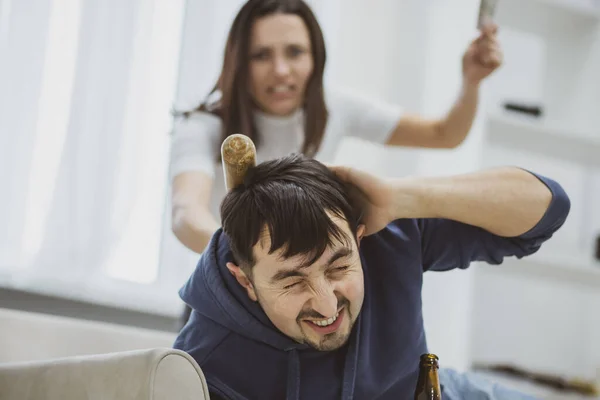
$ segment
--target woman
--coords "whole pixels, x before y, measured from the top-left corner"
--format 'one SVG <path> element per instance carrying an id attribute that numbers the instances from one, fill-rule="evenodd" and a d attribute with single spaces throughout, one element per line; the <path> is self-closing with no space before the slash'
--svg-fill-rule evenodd
<path id="1" fill-rule="evenodd" d="M 170 174 L 172 181 L 172 230 L 180 242 L 195 253 L 201 253 L 219 225 L 218 207 L 226 192 L 219 160 L 221 143 L 229 134 L 242 133 L 252 138 L 256 145 L 258 160 L 262 161 L 298 151 L 324 162 L 332 162 L 336 148 L 344 136 L 352 136 L 389 145 L 435 148 L 454 148 L 463 141 L 469 130 L 476 112 L 479 83 L 501 65 L 501 52 L 496 39 L 496 26 L 490 23 L 483 28 L 480 37 L 470 44 L 463 58 L 463 86 L 461 95 L 445 118 L 430 120 L 402 113 L 397 107 L 324 88 L 323 79 L 326 57 L 323 35 L 314 14 L 303 0 L 249 0 L 240 10 L 233 23 L 227 40 L 222 71 L 214 88 L 207 98 L 196 110 L 187 113 L 176 124 L 173 136 Z"/>

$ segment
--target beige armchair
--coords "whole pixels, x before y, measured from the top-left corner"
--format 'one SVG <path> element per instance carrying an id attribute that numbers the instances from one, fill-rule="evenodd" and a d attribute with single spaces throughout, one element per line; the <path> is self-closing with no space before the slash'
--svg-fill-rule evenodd
<path id="1" fill-rule="evenodd" d="M 197 363 L 185 352 L 167 348 L 137 350 L 97 355 L 88 355 L 47 360 L 0 364 L 0 400 L 35 400 L 39 399 L 52 400 L 172 400 L 176 399 L 187 400 L 209 400 L 209 395 L 205 378 Z"/>

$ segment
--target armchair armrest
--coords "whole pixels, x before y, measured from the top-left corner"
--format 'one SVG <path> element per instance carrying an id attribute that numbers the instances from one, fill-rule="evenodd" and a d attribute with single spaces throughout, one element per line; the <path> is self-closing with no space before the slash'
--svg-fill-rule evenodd
<path id="1" fill-rule="evenodd" d="M 0 364 L 0 400 L 16 399 L 31 400 L 36 399 L 58 400 L 71 399 L 94 400 L 165 400 L 169 399 L 196 400 L 209 400 L 208 389 L 205 378 L 200 368 L 193 358 L 183 351 L 165 348 L 140 350 L 30 362 Z"/>

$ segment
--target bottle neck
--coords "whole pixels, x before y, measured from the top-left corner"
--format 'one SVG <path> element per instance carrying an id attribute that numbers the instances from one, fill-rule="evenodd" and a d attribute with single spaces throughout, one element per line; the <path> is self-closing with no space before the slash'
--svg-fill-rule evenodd
<path id="1" fill-rule="evenodd" d="M 420 400 L 441 400 L 441 391 L 438 373 L 439 366 L 437 357 L 432 354 L 425 354 L 420 358 L 419 369 L 419 374 L 415 392 L 415 399 Z"/>

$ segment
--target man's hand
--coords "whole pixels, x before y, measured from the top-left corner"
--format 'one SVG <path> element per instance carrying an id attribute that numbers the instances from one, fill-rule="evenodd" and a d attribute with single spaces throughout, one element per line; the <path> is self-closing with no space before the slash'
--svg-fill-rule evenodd
<path id="1" fill-rule="evenodd" d="M 499 43 L 497 39 L 497 34 L 498 26 L 490 22 L 485 24 L 482 28 L 480 36 L 471 43 L 464 54 L 462 62 L 463 66 L 463 77 L 468 84 L 477 85 L 485 78 L 491 74 L 502 65 L 503 58 L 503 54 Z"/>
<path id="2" fill-rule="evenodd" d="M 382 229 L 395 219 L 411 217 L 415 209 L 415 197 L 410 195 L 402 196 L 398 188 L 398 182 L 393 183 L 388 179 L 384 179 L 360 170 L 343 166 L 335 166 L 327 165 L 340 179 L 357 189 L 355 195 L 363 207 L 363 222 L 366 228 L 365 234 L 370 235 L 376 233 Z M 406 211 L 405 215 L 398 215 L 398 209 Z"/>

